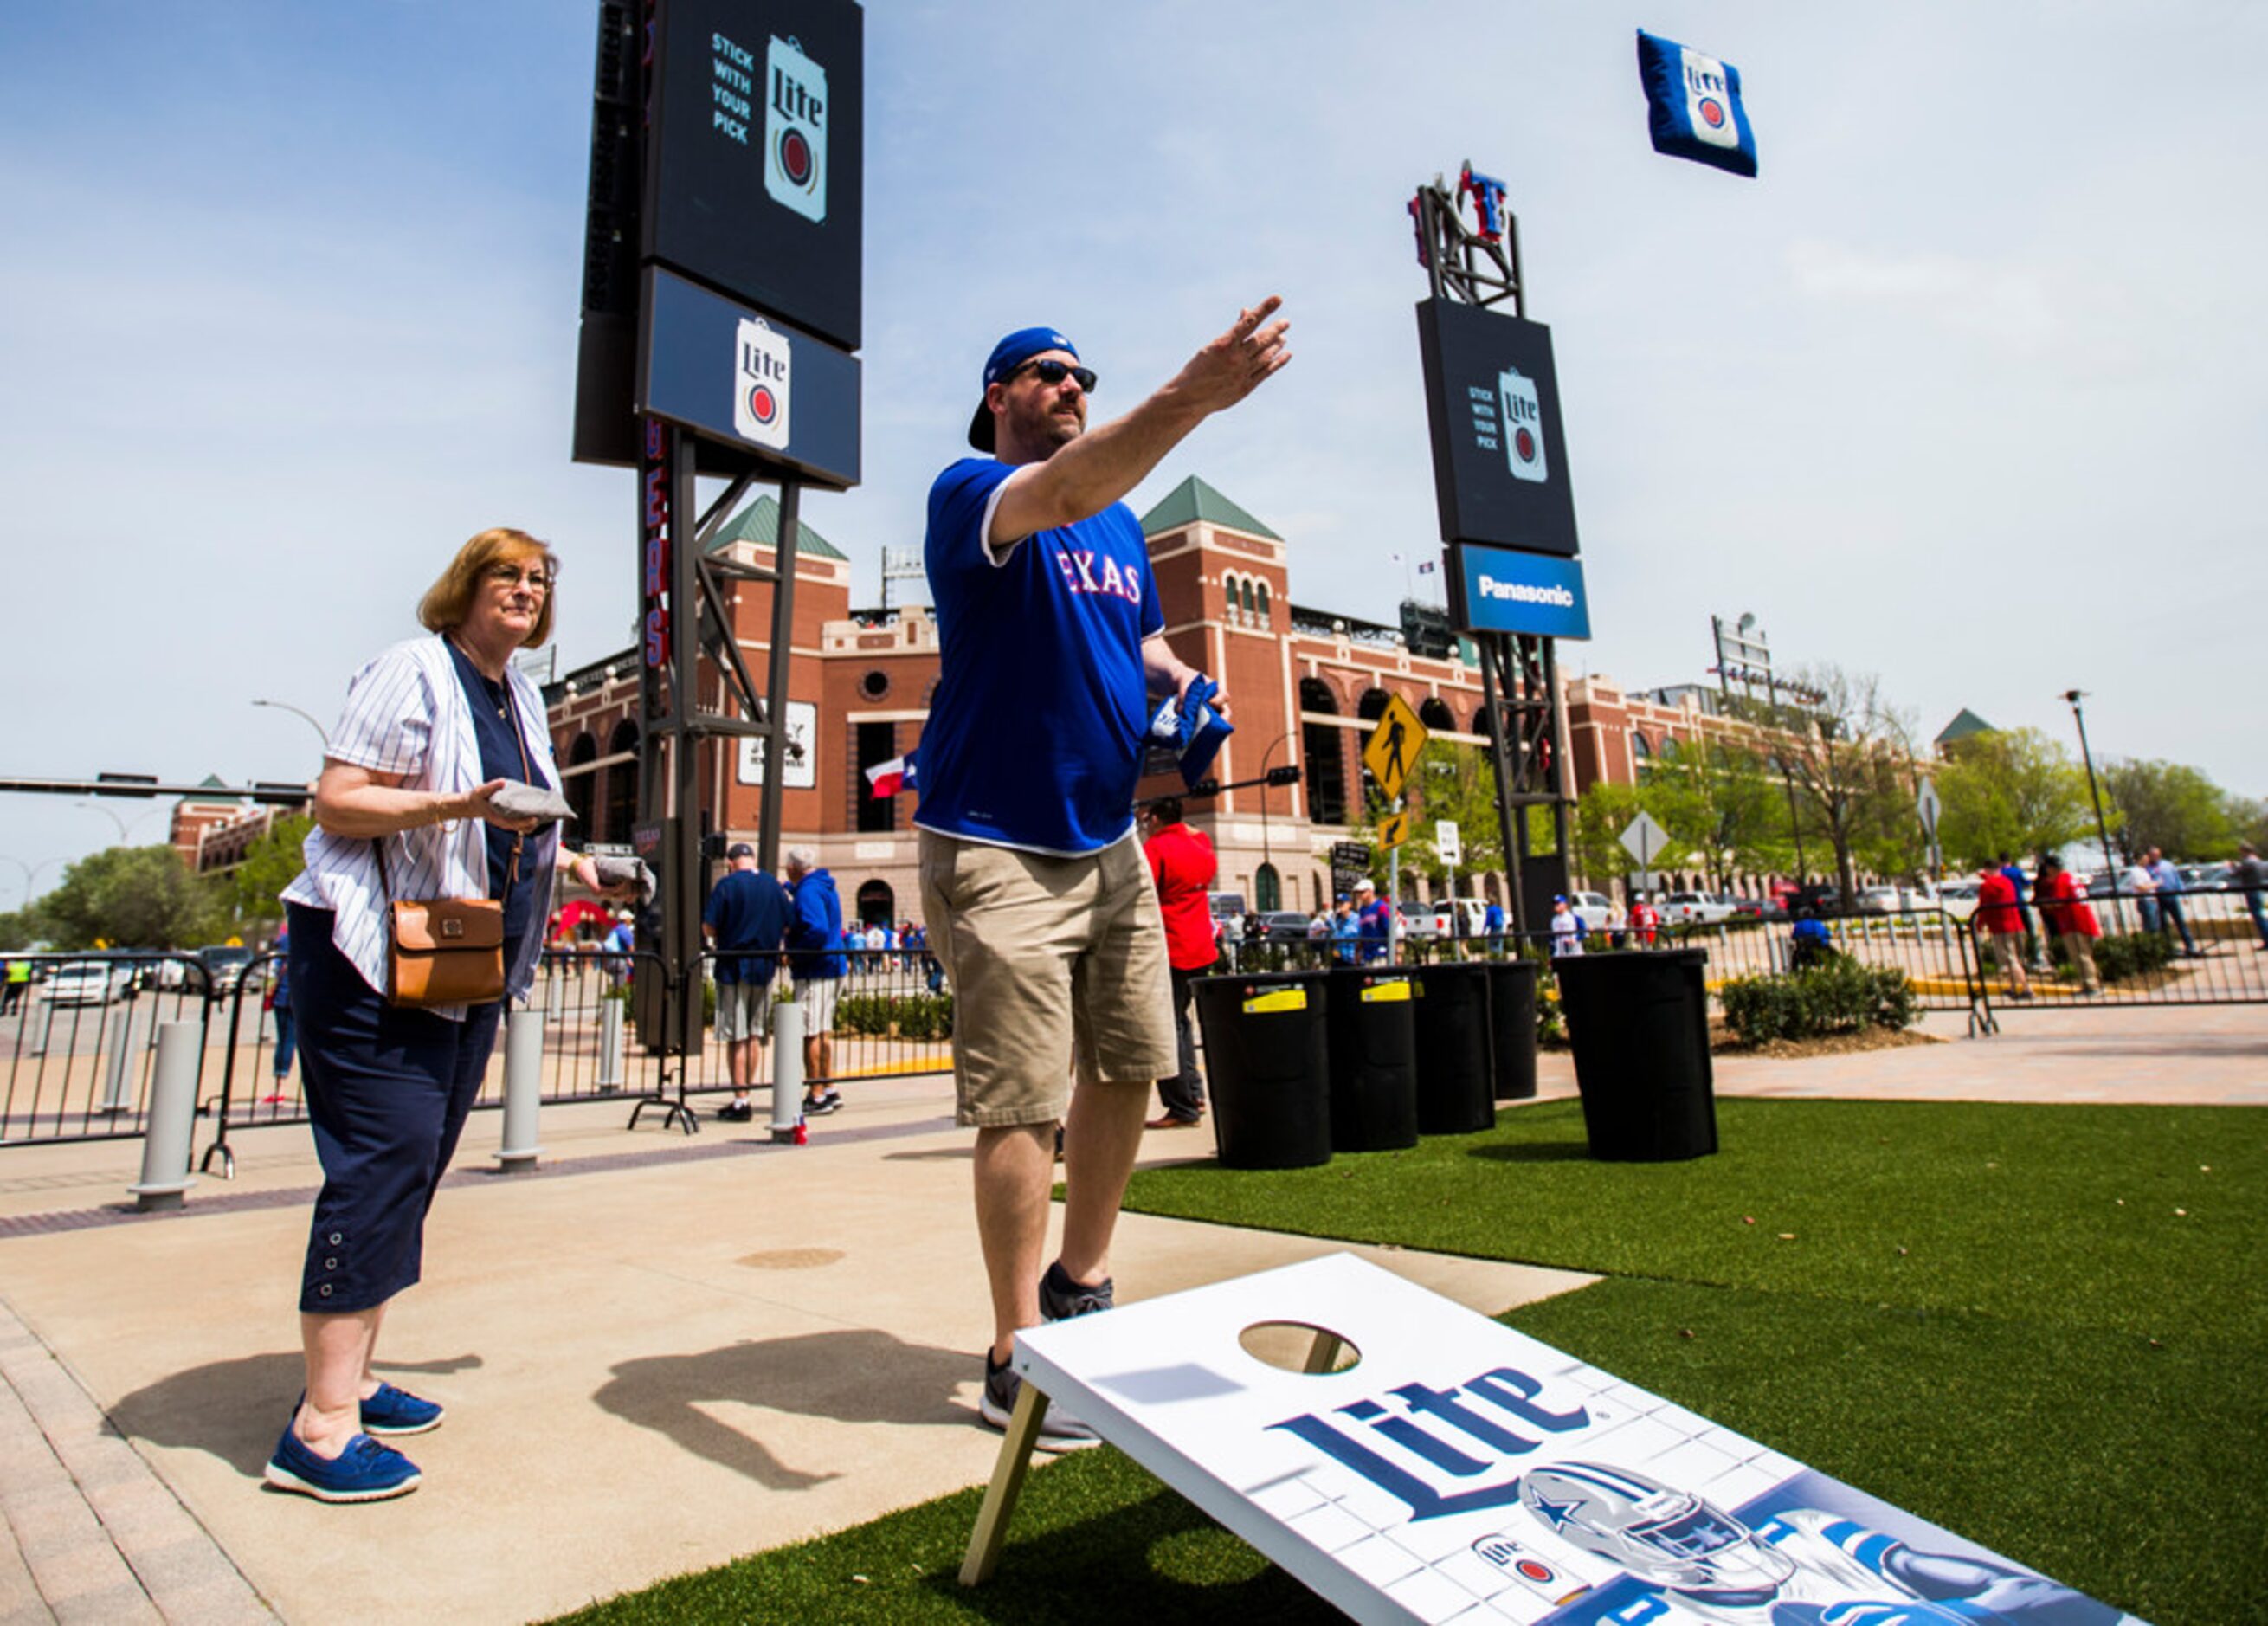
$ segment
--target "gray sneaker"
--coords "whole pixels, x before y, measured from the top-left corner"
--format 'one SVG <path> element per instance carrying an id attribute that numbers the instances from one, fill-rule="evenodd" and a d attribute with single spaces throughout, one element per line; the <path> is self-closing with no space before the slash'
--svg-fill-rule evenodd
<path id="1" fill-rule="evenodd" d="M 992 1366 L 988 1352 L 985 1357 L 985 1378 L 979 1408 L 980 1418 L 990 1426 L 1005 1432 L 1020 1393 L 1022 1379 L 1011 1365 Z M 1094 1446 L 1101 1442 L 1093 1430 L 1051 1400 L 1034 1443 L 1036 1450 L 1057 1453 Z"/>
<path id="2" fill-rule="evenodd" d="M 1039 1299 L 1044 1320 L 1053 1322 L 1110 1310 L 1114 1305 L 1114 1283 L 1110 1278 L 1091 1286 L 1081 1284 L 1070 1277 L 1058 1260 L 1050 1264 L 1039 1286 Z"/>

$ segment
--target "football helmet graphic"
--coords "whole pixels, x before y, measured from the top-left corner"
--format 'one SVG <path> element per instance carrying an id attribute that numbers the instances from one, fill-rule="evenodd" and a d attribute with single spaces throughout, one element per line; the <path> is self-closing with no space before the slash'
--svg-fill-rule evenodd
<path id="1" fill-rule="evenodd" d="M 1794 1564 L 1735 1518 L 1703 1498 L 1631 1471 L 1585 1462 L 1563 1462 L 1528 1472 L 1521 1480 L 1521 1503 L 1548 1529 L 1563 1540 L 1616 1563 L 1635 1577 L 1660 1585 L 1697 1592 L 1752 1592 L 1774 1588 L 1794 1573 Z"/>

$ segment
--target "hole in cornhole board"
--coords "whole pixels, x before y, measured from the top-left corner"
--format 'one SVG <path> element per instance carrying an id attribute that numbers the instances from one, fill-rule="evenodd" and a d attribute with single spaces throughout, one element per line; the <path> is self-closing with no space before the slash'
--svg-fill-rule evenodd
<path id="1" fill-rule="evenodd" d="M 1362 1351 L 1346 1334 L 1314 1324 L 1290 1320 L 1266 1320 L 1249 1325 L 1239 1334 L 1239 1344 L 1252 1358 L 1278 1370 L 1298 1375 L 1330 1375 L 1347 1371 L 1359 1364 Z M 1336 1341 L 1329 1364 L 1311 1365 L 1319 1339 Z"/>

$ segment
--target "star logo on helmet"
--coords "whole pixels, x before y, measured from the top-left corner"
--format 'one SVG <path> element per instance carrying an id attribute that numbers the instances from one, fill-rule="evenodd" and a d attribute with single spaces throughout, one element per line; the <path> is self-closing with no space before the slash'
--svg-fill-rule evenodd
<path id="1" fill-rule="evenodd" d="M 1547 1520 L 1554 1530 L 1565 1529 L 1572 1521 L 1572 1515 L 1579 1504 L 1575 1502 L 1554 1503 L 1539 1496 L 1534 1499 L 1533 1507 L 1538 1516 Z"/>

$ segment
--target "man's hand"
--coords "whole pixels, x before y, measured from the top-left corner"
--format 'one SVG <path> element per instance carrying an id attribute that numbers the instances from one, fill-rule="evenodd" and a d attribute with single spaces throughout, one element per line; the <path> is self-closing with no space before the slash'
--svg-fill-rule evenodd
<path id="1" fill-rule="evenodd" d="M 1283 303 L 1279 296 L 1270 296 L 1256 307 L 1243 310 L 1232 328 L 1201 349 L 1167 388 L 1167 392 L 1182 395 L 1197 410 L 1209 414 L 1238 403 L 1292 358 L 1285 340 L 1289 321 L 1267 322 Z"/>

